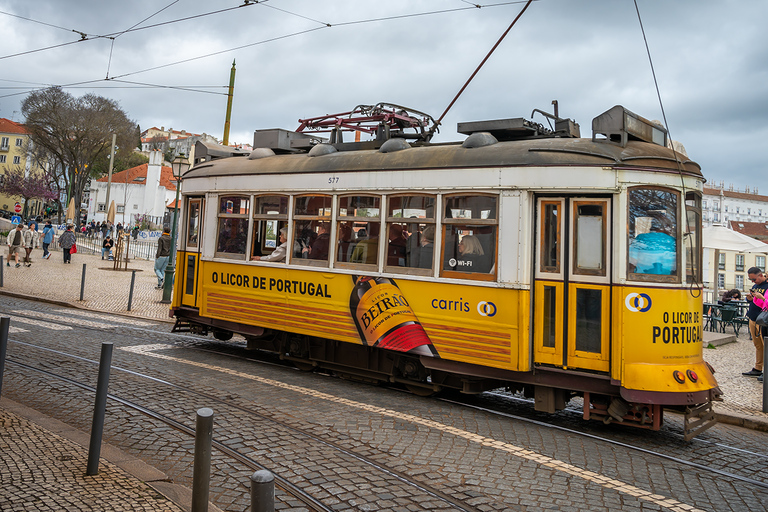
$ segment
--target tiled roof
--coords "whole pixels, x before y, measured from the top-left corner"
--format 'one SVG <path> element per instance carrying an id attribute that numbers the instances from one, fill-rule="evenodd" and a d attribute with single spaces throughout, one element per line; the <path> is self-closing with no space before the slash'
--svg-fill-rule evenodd
<path id="1" fill-rule="evenodd" d="M 745 235 L 762 240 L 768 239 L 768 223 L 757 222 L 753 222 L 731 221 L 731 227 L 733 230 Z"/>
<path id="2" fill-rule="evenodd" d="M 148 168 L 148 164 L 144 164 L 113 174 L 111 183 L 126 183 L 145 186 Z M 171 167 L 163 166 L 161 170 L 160 185 L 171 191 L 176 191 L 175 180 Z M 106 183 L 109 177 L 102 177 L 96 181 Z"/>
<path id="3" fill-rule="evenodd" d="M 738 192 L 727 190 L 722 190 L 724 196 L 729 198 L 749 200 L 764 202 L 768 202 L 768 196 L 761 195 L 757 194 Z M 703 189 L 703 193 L 706 195 L 714 195 L 719 196 L 722 189 L 716 188 L 704 187 Z"/>
<path id="4" fill-rule="evenodd" d="M 28 134 L 28 132 L 24 125 L 15 122 L 5 118 L 0 118 L 0 133 Z"/>

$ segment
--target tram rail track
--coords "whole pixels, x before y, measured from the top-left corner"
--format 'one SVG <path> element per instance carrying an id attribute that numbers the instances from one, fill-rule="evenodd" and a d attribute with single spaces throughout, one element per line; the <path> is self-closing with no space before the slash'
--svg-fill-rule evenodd
<path id="1" fill-rule="evenodd" d="M 117 366 L 112 366 L 113 370 L 125 373 L 186 392 L 227 408 L 233 409 L 279 426 L 279 428 L 310 439 L 340 453 L 347 458 L 354 460 L 401 482 L 401 483 L 444 503 L 452 509 L 467 512 L 477 512 L 476 508 L 469 506 L 437 489 L 419 482 L 400 472 L 387 467 L 367 457 L 353 452 L 337 444 L 273 418 L 227 400 L 155 377 Z M 212 444 L 214 448 L 252 470 L 268 469 L 275 474 L 276 486 L 307 505 L 311 510 L 328 511 L 334 510 L 313 497 L 265 465 L 219 441 L 214 440 Z M 157 411 L 111 393 L 107 397 L 113 401 L 163 423 L 175 430 L 194 437 L 194 429 Z M 81 389 L 95 393 L 95 388 L 71 378 L 9 358 L 8 362 L 29 370 L 41 373 L 66 382 Z M 91 364 L 98 365 L 98 361 L 61 351 L 19 341 L 10 341 L 62 356 L 73 358 Z"/>

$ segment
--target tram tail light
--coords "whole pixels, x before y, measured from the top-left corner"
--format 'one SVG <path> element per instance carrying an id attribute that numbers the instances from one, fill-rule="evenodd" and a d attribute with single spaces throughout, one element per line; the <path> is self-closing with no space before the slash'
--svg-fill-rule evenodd
<path id="1" fill-rule="evenodd" d="M 698 379 L 698 376 L 696 372 L 690 369 L 689 368 L 686 372 L 686 374 L 691 381 L 695 383 Z"/>
<path id="2" fill-rule="evenodd" d="M 673 373 L 674 380 L 675 379 L 678 383 L 682 384 L 685 382 L 685 378 L 684 374 L 680 371 L 676 369 Z"/>

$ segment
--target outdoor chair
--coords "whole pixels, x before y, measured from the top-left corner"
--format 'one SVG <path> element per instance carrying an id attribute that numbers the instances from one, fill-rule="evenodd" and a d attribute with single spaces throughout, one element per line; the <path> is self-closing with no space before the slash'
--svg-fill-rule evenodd
<path id="1" fill-rule="evenodd" d="M 725 334 L 726 328 L 729 324 L 733 329 L 735 334 L 738 336 L 740 325 L 736 320 L 738 313 L 738 309 L 734 308 L 727 307 L 723 307 L 720 311 L 720 331 Z"/>

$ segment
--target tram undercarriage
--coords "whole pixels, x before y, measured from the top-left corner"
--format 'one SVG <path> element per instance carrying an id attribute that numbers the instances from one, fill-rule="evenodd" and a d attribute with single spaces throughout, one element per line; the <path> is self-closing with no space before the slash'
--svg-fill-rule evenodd
<path id="1" fill-rule="evenodd" d="M 236 331 L 246 338 L 248 350 L 259 350 L 278 354 L 280 359 L 292 362 L 299 370 L 310 371 L 320 368 L 331 371 L 341 378 L 373 384 L 399 384 L 418 396 L 429 396 L 448 388 L 467 394 L 477 394 L 495 389 L 504 388 L 514 392 L 522 391 L 525 397 L 534 399 L 535 411 L 551 413 L 564 409 L 572 398 L 581 397 L 583 401 L 582 412 L 584 420 L 595 420 L 657 431 L 662 427 L 665 408 L 683 413 L 684 438 L 688 441 L 717 423 L 711 405 L 716 396 L 711 390 L 705 403 L 690 406 L 671 406 L 663 404 L 630 403 L 621 397 L 621 387 L 604 375 L 575 373 L 556 368 L 539 367 L 533 372 L 515 372 L 436 358 L 412 356 L 397 352 L 322 338 L 271 330 L 224 321 L 198 317 L 195 312 L 177 310 L 173 332 L 188 332 L 205 336 L 210 332 L 217 340 L 228 341 Z"/>

